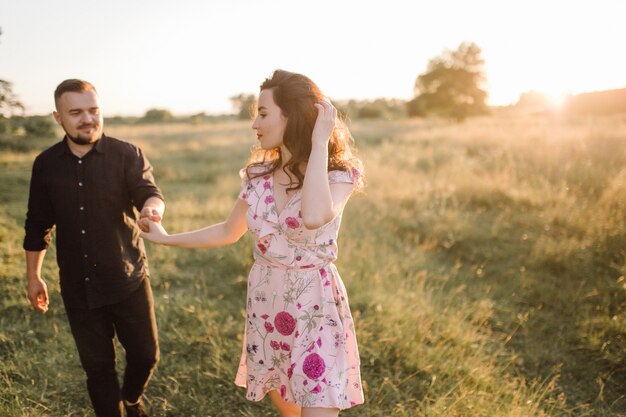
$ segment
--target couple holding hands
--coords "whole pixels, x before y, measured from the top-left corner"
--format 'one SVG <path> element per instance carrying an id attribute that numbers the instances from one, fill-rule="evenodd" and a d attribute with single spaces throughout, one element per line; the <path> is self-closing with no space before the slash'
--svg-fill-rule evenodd
<path id="1" fill-rule="evenodd" d="M 351 152 L 352 137 L 316 84 L 304 75 L 276 69 L 260 86 L 257 114 L 252 125 L 259 143 L 240 173 L 243 185 L 227 220 L 198 230 L 169 235 L 161 223 L 165 207 L 164 198 L 155 182 L 150 164 L 140 148 L 103 134 L 103 121 L 95 88 L 84 80 L 65 80 L 55 90 L 55 118 L 66 134 L 64 139 L 39 155 L 33 165 L 24 243 L 26 253 L 29 298 L 34 308 L 45 312 L 48 307 L 48 295 L 41 268 L 52 228 L 56 226 L 57 257 L 63 301 L 87 380 L 87 388 L 97 416 L 136 416 L 148 416 L 141 399 L 159 359 L 157 329 L 143 239 L 166 245 L 192 248 L 209 248 L 235 243 L 248 231 L 252 234 L 254 263 L 247 279 L 246 319 L 241 358 L 234 384 L 246 388 L 246 398 L 258 402 L 268 395 L 283 417 L 337 416 L 339 411 L 364 403 L 356 336 L 345 287 L 333 262 L 337 259 L 337 238 L 344 207 L 353 193 L 363 189 L 362 164 Z M 126 351 L 127 364 L 121 388 L 115 369 L 115 335 Z"/>

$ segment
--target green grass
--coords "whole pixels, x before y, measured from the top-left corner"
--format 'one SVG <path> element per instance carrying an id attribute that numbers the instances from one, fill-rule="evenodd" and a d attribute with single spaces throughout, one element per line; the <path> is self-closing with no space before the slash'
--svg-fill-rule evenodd
<path id="1" fill-rule="evenodd" d="M 338 267 L 349 292 L 361 354 L 366 404 L 341 414 L 347 416 L 616 416 L 626 414 L 626 143 L 626 117 L 569 120 L 505 115 L 471 120 L 459 126 L 440 121 L 357 121 L 351 127 L 366 167 L 368 187 L 348 204 L 340 234 Z M 231 247 L 208 250 L 186 250 L 148 244 L 162 355 L 162 359 L 146 394 L 154 416 L 276 416 L 268 400 L 251 404 L 233 383 L 241 349 L 247 273 L 252 261 L 249 236 Z M 30 310 L 25 296 L 24 259 L 21 243 L 30 169 L 35 153 L 55 140 L 0 139 L 0 416 L 91 416 L 80 366 L 60 300 L 53 247 L 43 268 L 51 293 L 51 309 L 45 316 Z M 141 144 L 155 167 L 155 175 L 168 201 L 164 224 L 173 233 L 223 220 L 231 209 L 240 184 L 238 174 L 254 141 L 248 122 L 226 122 L 207 125 L 110 126 L 107 133 Z"/>

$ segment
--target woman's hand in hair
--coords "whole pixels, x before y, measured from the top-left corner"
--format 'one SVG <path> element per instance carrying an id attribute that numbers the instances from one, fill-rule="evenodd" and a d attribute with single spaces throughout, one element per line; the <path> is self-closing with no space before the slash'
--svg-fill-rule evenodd
<path id="1" fill-rule="evenodd" d="M 312 143 L 315 147 L 316 144 L 327 146 L 329 140 L 335 126 L 337 111 L 335 107 L 328 101 L 324 100 L 321 100 L 314 104 L 318 111 L 318 114 L 312 134 Z"/>

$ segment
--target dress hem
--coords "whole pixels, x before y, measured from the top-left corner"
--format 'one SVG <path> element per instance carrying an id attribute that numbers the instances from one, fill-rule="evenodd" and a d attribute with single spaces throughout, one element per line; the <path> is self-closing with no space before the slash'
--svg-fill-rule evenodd
<path id="1" fill-rule="evenodd" d="M 348 407 L 344 408 L 338 407 L 313 407 L 316 408 L 339 409 L 341 411 L 356 407 L 357 406 L 362 405 L 366 402 L 364 400 L 361 402 L 352 404 Z M 279 394 L 280 392 L 276 389 L 265 392 L 263 392 L 261 397 L 256 399 L 249 399 L 246 397 L 247 401 L 259 402 L 263 400 L 267 395 L 271 391 L 277 391 Z M 300 404 L 295 401 L 290 401 L 286 399 L 281 397 L 284 401 L 288 403 L 297 405 L 302 408 L 307 408 Z M 247 386 L 234 382 L 235 386 L 242 389 L 247 390 Z"/>

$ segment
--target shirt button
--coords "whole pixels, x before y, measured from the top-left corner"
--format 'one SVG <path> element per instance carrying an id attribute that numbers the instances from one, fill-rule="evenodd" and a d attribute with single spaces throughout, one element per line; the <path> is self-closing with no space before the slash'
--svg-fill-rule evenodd
<path id="1" fill-rule="evenodd" d="M 82 231 L 81 229 L 81 233 L 84 234 L 87 232 L 83 229 Z"/>
<path id="2" fill-rule="evenodd" d="M 85 280 L 86 282 L 90 281 L 89 277 L 86 277 Z"/>
<path id="3" fill-rule="evenodd" d="M 85 254 L 83 255 L 85 259 L 86 258 L 88 257 L 88 254 Z"/>
<path id="4" fill-rule="evenodd" d="M 84 185 L 82 184 L 84 183 L 80 182 L 77 184 L 82 187 Z"/>
<path id="5" fill-rule="evenodd" d="M 80 209 L 82 212 L 84 210 L 84 206 L 80 206 L 79 210 Z"/>
<path id="6" fill-rule="evenodd" d="M 82 164 L 82 160 L 78 160 L 78 163 L 81 164 Z"/>

